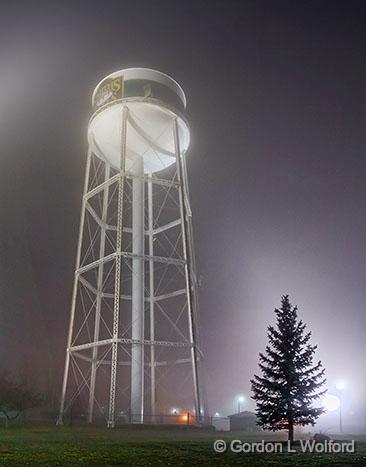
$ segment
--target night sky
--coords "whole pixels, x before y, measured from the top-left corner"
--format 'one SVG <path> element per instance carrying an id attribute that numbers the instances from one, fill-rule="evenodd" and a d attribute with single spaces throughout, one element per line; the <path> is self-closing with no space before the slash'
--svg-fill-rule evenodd
<path id="1" fill-rule="evenodd" d="M 257 369 L 258 354 L 266 345 L 266 326 L 275 320 L 273 310 L 285 292 L 299 307 L 299 315 L 307 323 L 326 369 L 330 391 L 339 377 L 348 380 L 348 411 L 361 409 L 365 393 L 366 216 L 365 211 L 366 189 L 366 99 L 366 2 L 302 1 L 123 1 L 113 2 L 13 2 L 0 5 L 0 280 L 0 366 L 28 375 L 31 380 L 52 389 L 59 396 L 66 339 L 86 152 L 86 130 L 91 111 L 91 93 L 99 80 L 114 70 L 136 66 L 155 68 L 173 76 L 187 93 L 187 112 L 192 131 L 192 143 L 188 163 L 198 265 L 201 278 L 200 303 L 203 347 L 206 357 L 208 399 L 211 412 L 232 413 L 235 409 L 235 395 L 242 393 L 248 396 L 244 407 L 252 409 L 249 380 Z"/>

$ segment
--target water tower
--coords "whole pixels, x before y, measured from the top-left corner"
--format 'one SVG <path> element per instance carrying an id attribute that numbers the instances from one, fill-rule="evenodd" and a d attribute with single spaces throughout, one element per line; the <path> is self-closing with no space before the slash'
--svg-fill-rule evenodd
<path id="1" fill-rule="evenodd" d="M 197 284 L 192 233 L 192 220 L 189 198 L 185 157 L 190 143 L 190 134 L 185 115 L 186 99 L 180 84 L 165 74 L 151 69 L 132 68 L 114 72 L 102 80 L 95 89 L 92 98 L 93 111 L 88 128 L 88 150 L 66 356 L 60 411 L 58 423 L 62 425 L 64 415 L 76 405 L 89 422 L 104 417 L 109 427 L 114 427 L 119 420 L 134 423 L 157 423 L 176 406 L 183 413 L 190 412 L 193 421 L 200 423 L 204 415 L 201 374 L 202 355 L 199 346 L 197 310 Z"/>

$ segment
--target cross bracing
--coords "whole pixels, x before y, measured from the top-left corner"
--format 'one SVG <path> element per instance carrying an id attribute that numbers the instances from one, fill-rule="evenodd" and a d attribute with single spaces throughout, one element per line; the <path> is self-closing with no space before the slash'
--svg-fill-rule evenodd
<path id="1" fill-rule="evenodd" d="M 176 122 L 174 118 L 164 131 L 169 132 L 174 141 L 176 164 L 161 172 L 148 174 L 126 167 L 126 142 L 130 126 L 136 128 L 133 115 L 125 107 L 121 133 L 122 146 L 120 168 L 111 167 L 103 158 L 91 139 L 88 153 L 71 311 L 71 315 L 59 423 L 63 420 L 64 415 L 76 402 L 82 406 L 89 422 L 100 416 L 113 428 L 118 412 L 131 410 L 134 394 L 132 387 L 137 381 L 141 389 L 140 404 L 142 408 L 141 413 L 132 414 L 132 422 L 143 422 L 144 416 L 167 412 L 169 405 L 180 405 L 200 418 L 203 406 L 199 369 L 203 356 L 199 346 L 196 292 L 197 286 L 192 238 L 191 214 L 186 176 L 185 157 L 180 151 Z M 136 189 L 140 189 L 142 211 L 141 230 L 137 233 L 134 202 L 136 197 Z M 140 315 L 135 315 L 136 283 L 141 284 Z M 141 367 L 141 376 L 135 381 L 132 372 Z M 142 322 L 140 336 L 136 338 L 136 322 Z M 150 148 L 155 151 L 155 145 L 149 141 Z M 140 248 L 136 249 L 136 242 L 140 242 Z"/>

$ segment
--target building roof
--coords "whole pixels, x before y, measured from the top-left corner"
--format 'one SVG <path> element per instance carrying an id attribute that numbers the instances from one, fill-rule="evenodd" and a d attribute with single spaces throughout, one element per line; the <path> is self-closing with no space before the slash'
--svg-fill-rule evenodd
<path id="1" fill-rule="evenodd" d="M 255 413 L 248 411 L 243 411 L 238 413 L 237 413 L 227 416 L 230 418 L 251 418 L 255 419 L 256 417 Z"/>

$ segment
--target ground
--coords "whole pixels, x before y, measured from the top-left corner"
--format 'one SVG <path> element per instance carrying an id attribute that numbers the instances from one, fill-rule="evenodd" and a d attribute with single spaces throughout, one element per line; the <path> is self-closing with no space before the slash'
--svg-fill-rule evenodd
<path id="1" fill-rule="evenodd" d="M 122 428 L 111 430 L 90 427 L 19 426 L 0 429 L 0 466 L 86 466 L 90 467 L 103 466 L 163 466 L 226 466 L 237 465 L 254 467 L 259 466 L 354 466 L 366 466 L 366 436 L 357 436 L 345 435 L 344 439 L 356 439 L 356 453 L 352 454 L 252 454 L 214 453 L 212 442 L 216 439 L 238 439 L 257 443 L 260 439 L 275 440 L 284 439 L 277 435 L 268 434 L 252 436 L 241 433 L 184 432 L 177 430 L 141 430 Z"/>

